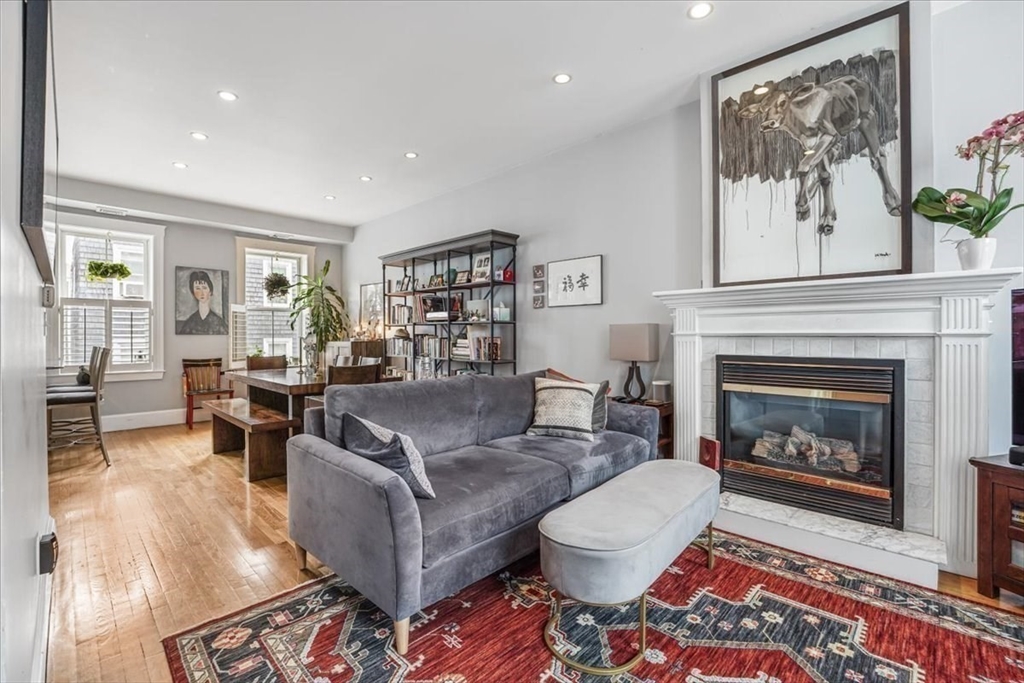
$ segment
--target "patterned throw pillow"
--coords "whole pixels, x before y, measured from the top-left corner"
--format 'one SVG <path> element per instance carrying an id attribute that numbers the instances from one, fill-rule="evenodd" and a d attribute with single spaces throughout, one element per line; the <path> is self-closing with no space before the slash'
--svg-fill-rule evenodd
<path id="1" fill-rule="evenodd" d="M 600 385 L 560 381 L 543 378 L 535 378 L 535 398 L 534 421 L 526 433 L 531 435 L 552 436 L 593 441 L 593 419 L 594 399 Z"/>
<path id="2" fill-rule="evenodd" d="M 598 391 L 595 395 L 592 416 L 592 428 L 595 433 L 606 428 L 608 412 L 607 401 L 607 395 L 609 392 L 609 381 L 605 380 L 600 383 Z M 556 370 L 548 368 L 545 373 L 547 378 L 557 380 L 569 382 L 583 383 L 582 380 L 578 380 Z"/>
<path id="3" fill-rule="evenodd" d="M 400 475 L 407 482 L 415 497 L 432 499 L 437 498 L 426 475 L 422 456 L 409 436 L 394 432 L 381 426 L 347 412 L 342 417 L 345 448 L 355 454 L 378 463 Z"/>

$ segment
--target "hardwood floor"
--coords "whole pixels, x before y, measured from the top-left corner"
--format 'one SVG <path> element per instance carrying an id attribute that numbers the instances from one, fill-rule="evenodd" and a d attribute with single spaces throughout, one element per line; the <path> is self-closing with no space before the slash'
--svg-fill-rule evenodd
<path id="1" fill-rule="evenodd" d="M 107 469 L 98 450 L 91 448 L 67 449 L 50 453 L 50 502 L 62 549 L 54 581 L 48 673 L 48 681 L 170 681 L 160 639 L 205 621 L 252 604 L 328 572 L 313 562 L 314 572 L 297 572 L 287 532 L 287 497 L 284 477 L 248 484 L 243 481 L 240 455 L 211 455 L 209 424 L 199 423 L 193 433 L 176 426 L 107 434 L 113 466 Z"/>
<path id="2" fill-rule="evenodd" d="M 211 455 L 209 423 L 201 423 L 190 433 L 182 425 L 107 434 L 113 466 L 107 469 L 97 448 L 67 449 L 50 453 L 50 512 L 56 520 L 61 549 L 54 581 L 48 675 L 49 682 L 79 681 L 130 682 L 171 680 L 160 639 L 262 600 L 328 572 L 313 560 L 313 571 L 297 572 L 287 532 L 287 494 L 283 477 L 245 484 L 240 455 Z M 973 580 L 943 574 L 940 590 L 1024 614 L 1024 600 L 1005 592 L 999 601 L 989 601 L 976 593 Z"/>

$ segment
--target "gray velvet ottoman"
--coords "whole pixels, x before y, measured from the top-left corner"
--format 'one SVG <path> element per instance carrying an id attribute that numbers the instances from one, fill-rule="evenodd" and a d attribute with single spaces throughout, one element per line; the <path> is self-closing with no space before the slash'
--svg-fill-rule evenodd
<path id="1" fill-rule="evenodd" d="M 657 460 L 641 464 L 546 515 L 539 524 L 541 567 L 545 578 L 555 590 L 555 608 L 544 630 L 545 642 L 556 657 L 567 665 L 590 674 L 611 675 L 628 671 L 643 659 L 646 645 L 646 591 L 705 527 L 708 532 L 707 552 L 709 569 L 713 568 L 712 521 L 718 509 L 720 478 L 717 472 L 698 464 L 674 460 Z M 639 599 L 639 651 L 630 661 L 618 666 L 590 666 L 571 660 L 556 649 L 553 632 L 560 618 L 562 596 L 584 603 L 600 606 L 618 605 Z"/>

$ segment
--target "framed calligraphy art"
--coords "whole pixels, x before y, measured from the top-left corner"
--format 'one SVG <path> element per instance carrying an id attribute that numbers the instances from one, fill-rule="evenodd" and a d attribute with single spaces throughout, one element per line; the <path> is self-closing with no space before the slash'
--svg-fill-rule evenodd
<path id="1" fill-rule="evenodd" d="M 603 304 L 603 255 L 592 256 L 549 262 L 547 266 L 547 307 L 598 305 Z"/>

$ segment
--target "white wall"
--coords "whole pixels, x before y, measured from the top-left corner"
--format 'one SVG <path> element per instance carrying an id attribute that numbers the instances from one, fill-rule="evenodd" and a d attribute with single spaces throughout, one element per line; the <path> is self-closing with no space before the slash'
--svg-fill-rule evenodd
<path id="1" fill-rule="evenodd" d="M 1024 32 L 1024 3 L 976 0 L 953 7 L 933 17 L 934 141 L 935 184 L 941 191 L 954 186 L 974 188 L 977 164 L 955 158 L 955 146 L 988 127 L 991 121 L 1012 112 L 1024 110 L 1024 48 L 1020 39 Z M 1008 287 L 996 297 L 992 313 L 994 330 L 991 347 L 990 382 L 990 453 L 1005 453 L 1011 440 L 1011 373 L 1010 300 Z M 1010 215 L 990 235 L 998 239 L 998 253 L 994 267 L 1024 267 L 1024 208 Z M 959 264 L 952 244 L 939 243 L 948 226 L 938 225 L 934 227 L 936 270 L 959 270 Z M 1024 202 L 1024 164 L 1019 156 L 1012 161 L 1003 186 L 1015 189 L 1014 203 Z M 949 239 L 962 239 L 967 233 L 954 230 Z M 1012 288 L 1024 287 L 1024 278 L 1017 278 Z M 925 184 L 915 180 L 915 187 Z"/>
<path id="2" fill-rule="evenodd" d="M 103 407 L 104 416 L 184 409 L 181 380 L 182 358 L 228 357 L 228 336 L 196 336 L 175 334 L 174 313 L 174 276 L 176 266 L 192 266 L 229 271 L 232 303 L 243 303 L 237 299 L 236 279 L 236 251 L 235 238 L 240 234 L 227 230 L 176 223 L 164 223 L 166 227 L 164 242 L 164 301 L 162 314 L 164 318 L 164 355 L 165 373 L 163 379 L 122 382 L 107 382 Z M 332 261 L 329 278 L 335 286 L 341 287 L 340 263 L 341 255 L 339 245 L 320 244 L 313 245 L 316 249 L 316 267 L 320 269 L 327 258 Z M 73 222 L 73 217 L 62 211 L 63 220 Z M 289 241 L 280 244 L 308 244 L 303 242 Z"/>
<path id="3" fill-rule="evenodd" d="M 37 534 L 45 530 L 49 520 L 45 426 L 43 311 L 40 305 L 41 280 L 20 226 L 20 200 L 22 3 L 2 2 L 0 6 L 0 681 L 30 681 L 33 675 L 33 659 L 45 644 L 45 633 L 36 633 L 45 606 L 44 599 L 46 583 L 37 573 Z"/>
<path id="4" fill-rule="evenodd" d="M 358 227 L 352 245 L 342 246 L 344 287 L 349 300 L 358 301 L 358 285 L 381 281 L 380 255 L 478 231 L 495 228 L 520 235 L 517 279 L 519 372 L 552 366 L 584 379 L 610 379 L 617 390 L 625 377 L 625 364 L 608 360 L 608 324 L 651 321 L 662 324 L 662 361 L 644 368 L 645 377 L 671 378 L 671 351 L 668 345 L 669 319 L 667 309 L 649 295 L 654 291 L 699 286 L 700 252 L 700 173 L 698 104 L 692 103 L 631 127 L 623 129 Z M 532 310 L 531 266 L 549 261 L 598 254 L 604 255 L 604 305 Z"/>

